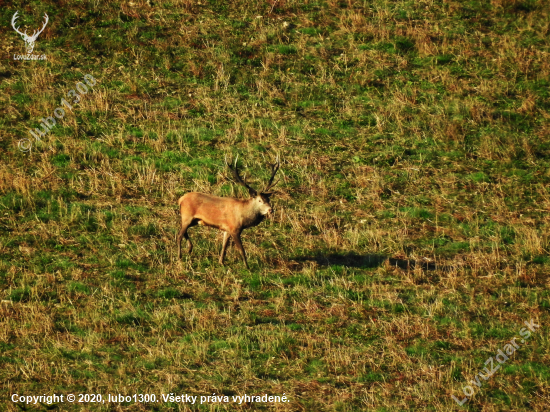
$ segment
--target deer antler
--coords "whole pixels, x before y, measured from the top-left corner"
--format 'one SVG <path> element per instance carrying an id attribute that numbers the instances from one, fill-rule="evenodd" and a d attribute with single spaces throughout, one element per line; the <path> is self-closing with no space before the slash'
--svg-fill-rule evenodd
<path id="1" fill-rule="evenodd" d="M 22 36 L 27 37 L 26 31 L 23 33 L 19 31 L 18 27 L 15 26 L 16 19 L 18 18 L 17 13 L 18 15 L 18 11 L 16 11 L 13 16 L 12 19 L 11 24 L 12 22 L 12 26 L 16 32 Z"/>
<path id="2" fill-rule="evenodd" d="M 277 184 L 279 180 L 277 180 L 274 184 L 273 181 L 275 176 L 280 166 L 280 162 L 279 155 L 277 155 L 276 161 L 277 162 L 271 165 L 270 164 L 271 170 L 271 176 L 266 186 L 262 191 L 263 193 L 267 193 L 271 188 Z"/>
<path id="3" fill-rule="evenodd" d="M 36 33 L 36 29 L 33 33 L 33 35 L 32 37 L 34 40 L 42 33 L 46 26 L 49 20 L 49 18 L 47 14 L 45 12 L 45 21 L 42 28 L 37 32 Z"/>
<path id="4" fill-rule="evenodd" d="M 226 165 L 232 173 L 233 177 L 234 180 L 248 189 L 250 195 L 254 197 L 257 196 L 257 191 L 251 187 L 239 176 L 237 167 L 238 155 L 237 156 L 235 162 L 235 166 L 236 167 L 232 168 L 227 161 L 227 157 L 226 156 L 225 161 Z"/>
<path id="5" fill-rule="evenodd" d="M 17 18 L 19 17 L 18 15 L 18 11 L 16 11 L 13 16 L 11 21 L 12 25 L 12 26 L 17 33 L 24 37 L 26 41 L 30 40 L 31 42 L 35 40 L 42 32 L 45 28 L 49 20 L 49 16 L 45 13 L 44 18 L 45 16 L 45 21 L 42 28 L 37 32 L 37 30 L 34 31 L 32 36 L 28 36 L 27 33 L 27 29 L 23 34 L 19 29 L 19 28 L 15 26 Z"/>

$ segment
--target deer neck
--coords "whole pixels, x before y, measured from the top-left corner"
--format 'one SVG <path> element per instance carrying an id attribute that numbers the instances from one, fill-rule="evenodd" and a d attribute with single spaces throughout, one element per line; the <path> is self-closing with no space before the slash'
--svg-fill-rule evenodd
<path id="1" fill-rule="evenodd" d="M 254 198 L 249 199 L 245 205 L 242 216 L 242 220 L 243 228 L 246 228 L 255 226 L 262 222 L 265 218 L 265 216 L 261 214 L 254 202 Z"/>

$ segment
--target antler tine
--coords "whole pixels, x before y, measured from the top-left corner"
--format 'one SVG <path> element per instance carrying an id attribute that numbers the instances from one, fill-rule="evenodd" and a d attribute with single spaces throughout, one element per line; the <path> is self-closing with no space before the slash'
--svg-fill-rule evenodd
<path id="1" fill-rule="evenodd" d="M 238 172 L 237 164 L 238 158 L 238 154 L 235 161 L 235 165 L 236 166 L 232 167 L 227 163 L 227 158 L 226 160 L 226 164 L 229 169 L 232 173 L 234 179 L 237 183 L 242 185 L 248 189 L 249 193 L 252 197 L 257 195 L 257 191 L 247 184 L 240 176 Z"/>
<path id="2" fill-rule="evenodd" d="M 271 165 L 271 176 L 264 190 L 264 192 L 266 192 L 278 183 L 279 179 L 274 183 L 273 182 L 275 176 L 280 166 L 280 157 L 278 153 L 275 163 Z"/>

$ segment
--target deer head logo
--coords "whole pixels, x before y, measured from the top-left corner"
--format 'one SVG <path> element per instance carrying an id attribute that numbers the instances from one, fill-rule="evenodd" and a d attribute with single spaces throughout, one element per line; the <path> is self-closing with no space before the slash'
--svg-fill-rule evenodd
<path id="1" fill-rule="evenodd" d="M 35 42 L 37 38 L 45 28 L 47 24 L 49 19 L 47 14 L 45 12 L 45 21 L 42 28 L 38 31 L 34 31 L 32 36 L 27 35 L 26 31 L 23 33 L 15 26 L 18 12 L 17 10 L 13 16 L 11 23 L 14 29 L 18 34 L 22 36 L 25 43 L 26 51 L 28 55 L 32 54 L 34 48 Z"/>

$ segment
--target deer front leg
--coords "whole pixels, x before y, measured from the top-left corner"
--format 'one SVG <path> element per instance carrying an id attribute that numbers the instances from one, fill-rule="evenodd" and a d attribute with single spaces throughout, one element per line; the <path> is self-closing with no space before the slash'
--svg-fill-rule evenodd
<path id="1" fill-rule="evenodd" d="M 230 236 L 228 232 L 224 232 L 224 236 L 223 241 L 221 253 L 219 261 L 220 265 L 224 266 L 223 265 L 223 261 L 225 256 L 227 244 L 228 244 L 229 238 Z"/>
<path id="2" fill-rule="evenodd" d="M 241 242 L 240 236 L 240 232 L 236 232 L 231 235 L 234 241 L 235 245 L 240 252 L 242 256 L 244 262 L 247 269 L 249 269 L 246 256 L 245 251 Z"/>

